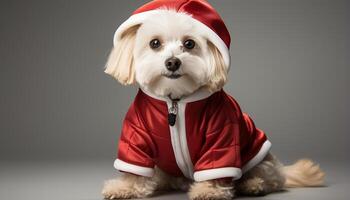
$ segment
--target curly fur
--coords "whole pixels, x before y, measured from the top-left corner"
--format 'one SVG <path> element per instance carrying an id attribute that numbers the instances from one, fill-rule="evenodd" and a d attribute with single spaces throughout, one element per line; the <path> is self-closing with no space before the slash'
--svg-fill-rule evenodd
<path id="1" fill-rule="evenodd" d="M 289 166 L 285 166 L 282 170 L 283 173 L 286 178 L 286 182 L 285 185 L 287 187 L 312 187 L 321 186 L 325 183 L 324 182 L 325 173 L 320 169 L 319 165 L 315 164 L 313 161 L 306 159 L 301 159 L 294 164 Z"/>
<path id="2" fill-rule="evenodd" d="M 103 188 L 102 193 L 105 199 L 122 199 L 139 198 L 143 198 L 151 196 L 160 191 L 179 190 L 183 191 L 187 191 L 189 187 L 190 181 L 184 178 L 180 177 L 173 177 L 168 175 L 156 167 L 154 176 L 151 178 L 139 176 L 127 173 L 125 173 L 120 177 L 106 181 Z"/>
<path id="3" fill-rule="evenodd" d="M 235 191 L 239 195 L 258 196 L 265 195 L 270 193 L 279 191 L 287 187 L 321 186 L 323 184 L 324 172 L 310 160 L 302 160 L 290 166 L 283 166 L 273 155 L 268 154 L 262 162 L 244 174 L 240 180 L 227 183 L 219 180 L 214 180 L 199 182 L 191 182 L 184 178 L 179 178 L 173 177 L 156 168 L 156 174 L 151 178 L 142 177 L 130 174 L 126 174 L 114 180 L 106 181 L 102 193 L 105 198 L 110 199 L 118 199 L 143 198 L 151 196 L 157 193 L 157 191 L 172 190 L 177 190 L 188 191 L 188 195 L 191 200 L 211 200 L 215 199 L 226 200 L 232 199 L 235 195 Z"/>
<path id="4" fill-rule="evenodd" d="M 197 200 L 208 199 L 213 200 L 232 199 L 234 196 L 234 187 L 233 183 L 227 184 L 223 184 L 216 180 L 214 180 L 210 181 L 196 182 L 192 184 L 190 189 L 188 193 L 189 198 L 192 200 Z"/>

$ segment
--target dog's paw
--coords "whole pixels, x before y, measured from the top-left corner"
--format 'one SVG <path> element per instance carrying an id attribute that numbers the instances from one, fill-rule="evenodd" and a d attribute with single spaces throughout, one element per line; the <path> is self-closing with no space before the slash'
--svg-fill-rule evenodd
<path id="1" fill-rule="evenodd" d="M 210 181 L 206 181 L 202 182 L 198 182 L 192 185 L 188 194 L 190 200 L 229 200 L 233 199 L 234 195 L 234 191 L 233 187 L 225 187 L 217 185 Z"/>
<path id="2" fill-rule="evenodd" d="M 102 194 L 105 199 L 127 199 L 136 198 L 137 196 L 132 188 L 122 187 L 121 188 L 120 180 L 110 180 L 106 181 L 102 190 Z"/>
<path id="3" fill-rule="evenodd" d="M 238 191 L 240 194 L 252 196 L 262 196 L 266 194 L 265 185 L 265 183 L 263 179 L 258 177 L 254 177 L 243 181 L 238 185 L 237 184 L 238 190 Z"/>

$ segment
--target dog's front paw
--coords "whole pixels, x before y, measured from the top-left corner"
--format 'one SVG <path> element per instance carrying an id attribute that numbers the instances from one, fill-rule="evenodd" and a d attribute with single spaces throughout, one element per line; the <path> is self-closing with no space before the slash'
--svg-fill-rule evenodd
<path id="1" fill-rule="evenodd" d="M 234 195 L 234 191 L 233 186 L 221 186 L 217 184 L 212 181 L 205 181 L 201 182 L 197 182 L 192 185 L 188 194 L 190 199 L 191 200 L 229 200 L 233 199 Z"/>
<path id="2" fill-rule="evenodd" d="M 123 184 L 121 184 L 121 181 L 117 179 L 113 180 L 110 180 L 106 181 L 102 190 L 102 194 L 105 199 L 128 199 L 135 198 L 138 196 L 135 194 L 135 190 L 134 190 L 130 187 L 123 187 Z"/>
<path id="3" fill-rule="evenodd" d="M 244 195 L 253 196 L 262 196 L 266 194 L 265 183 L 263 179 L 258 177 L 253 177 L 253 178 L 242 181 L 238 186 L 238 192 Z"/>

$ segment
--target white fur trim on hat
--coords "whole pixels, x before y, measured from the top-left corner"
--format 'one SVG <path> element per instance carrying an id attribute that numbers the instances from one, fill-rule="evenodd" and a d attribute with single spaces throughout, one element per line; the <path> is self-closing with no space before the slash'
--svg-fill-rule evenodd
<path id="1" fill-rule="evenodd" d="M 201 31 L 208 39 L 210 41 L 216 46 L 222 55 L 226 66 L 227 70 L 228 71 L 230 67 L 230 55 L 228 47 L 226 45 L 222 39 L 211 29 L 203 23 L 191 17 L 191 15 L 183 12 L 178 12 L 176 13 L 188 16 L 191 21 L 199 27 L 202 31 Z M 113 43 L 115 46 L 120 37 L 124 31 L 131 27 L 135 25 L 142 24 L 145 20 L 150 18 L 155 15 L 165 11 L 173 12 L 177 12 L 176 11 L 161 9 L 156 9 L 158 10 L 153 10 L 139 13 L 135 14 L 130 17 L 123 23 L 119 26 L 114 35 L 113 39 Z"/>

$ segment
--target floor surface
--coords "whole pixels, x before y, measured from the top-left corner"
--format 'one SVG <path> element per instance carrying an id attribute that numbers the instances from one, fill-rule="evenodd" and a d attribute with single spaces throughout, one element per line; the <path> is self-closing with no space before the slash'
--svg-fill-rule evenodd
<path id="1" fill-rule="evenodd" d="M 111 162 L 94 162 L 0 162 L 0 200 L 16 200 L 20 199 L 29 200 L 95 200 L 102 200 L 100 193 L 101 188 L 104 180 L 118 175 L 113 169 Z M 327 186 L 320 188 L 311 188 L 289 189 L 283 192 L 272 194 L 262 197 L 239 197 L 239 199 L 270 200 L 309 200 L 313 199 L 322 200 L 350 200 L 349 165 L 344 165 L 332 163 L 321 163 L 322 167 L 327 172 Z M 187 199 L 186 193 L 176 193 L 166 194 L 151 198 L 155 200 L 168 199 L 166 200 Z"/>

